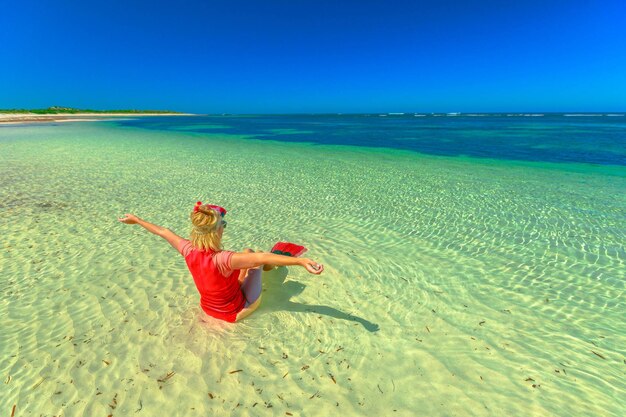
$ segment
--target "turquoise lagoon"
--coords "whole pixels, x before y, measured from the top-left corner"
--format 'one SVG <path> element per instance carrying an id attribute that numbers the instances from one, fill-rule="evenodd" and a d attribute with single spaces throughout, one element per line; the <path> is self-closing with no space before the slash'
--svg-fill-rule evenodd
<path id="1" fill-rule="evenodd" d="M 20 416 L 153 416 L 157 415 L 312 416 L 453 416 L 555 415 L 622 416 L 626 411 L 626 265 L 626 121 L 624 117 L 547 115 L 540 117 L 495 115 L 472 117 L 403 115 L 359 115 L 163 117 L 60 124 L 0 126 L 0 224 L 2 235 L 0 286 L 0 412 Z M 219 204 L 229 209 L 225 248 L 268 250 L 275 241 L 290 240 L 308 246 L 308 256 L 326 265 L 324 275 L 314 276 L 297 267 L 264 273 L 263 305 L 241 324 L 202 320 L 196 290 L 182 259 L 167 243 L 137 227 L 120 224 L 115 219 L 128 211 L 186 236 L 189 230 L 188 215 L 196 200 Z"/>

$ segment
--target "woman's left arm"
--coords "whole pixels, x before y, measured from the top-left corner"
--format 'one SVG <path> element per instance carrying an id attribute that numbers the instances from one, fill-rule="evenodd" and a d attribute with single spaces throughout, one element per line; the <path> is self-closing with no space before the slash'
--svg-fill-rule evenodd
<path id="1" fill-rule="evenodd" d="M 121 222 L 127 224 L 138 224 L 150 232 L 163 238 L 169 242 L 174 248 L 178 250 L 180 242 L 184 239 L 168 229 L 151 223 L 144 220 L 132 214 L 125 214 L 125 216 L 117 220 Z"/>

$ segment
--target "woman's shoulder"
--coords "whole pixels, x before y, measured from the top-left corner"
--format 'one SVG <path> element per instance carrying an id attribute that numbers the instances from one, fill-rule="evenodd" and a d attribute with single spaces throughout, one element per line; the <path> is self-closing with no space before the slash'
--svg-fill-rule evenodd
<path id="1" fill-rule="evenodd" d="M 213 260 L 216 266 L 222 275 L 227 276 L 231 274 L 233 270 L 231 266 L 231 259 L 234 253 L 234 252 L 226 250 L 221 250 L 213 253 Z"/>
<path id="2" fill-rule="evenodd" d="M 178 245 L 177 249 L 182 256 L 185 257 L 193 250 L 193 247 L 192 242 L 186 239 L 181 239 L 178 244 Z"/>

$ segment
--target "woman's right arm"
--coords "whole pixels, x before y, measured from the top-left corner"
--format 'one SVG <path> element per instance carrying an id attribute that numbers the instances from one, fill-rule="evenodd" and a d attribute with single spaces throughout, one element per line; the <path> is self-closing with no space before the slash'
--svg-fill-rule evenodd
<path id="1" fill-rule="evenodd" d="M 289 266 L 302 266 L 310 273 L 317 275 L 321 274 L 324 269 L 324 266 L 308 258 L 299 258 L 263 252 L 254 252 L 252 253 L 234 253 L 232 256 L 230 261 L 232 269 L 238 269 L 255 268 L 264 265 Z"/>
<path id="2" fill-rule="evenodd" d="M 132 214 L 126 213 L 123 218 L 118 218 L 118 222 L 119 221 L 126 224 L 137 224 L 141 226 L 150 232 L 163 238 L 171 244 L 175 249 L 179 250 L 180 242 L 184 239 L 168 229 L 146 221 Z"/>

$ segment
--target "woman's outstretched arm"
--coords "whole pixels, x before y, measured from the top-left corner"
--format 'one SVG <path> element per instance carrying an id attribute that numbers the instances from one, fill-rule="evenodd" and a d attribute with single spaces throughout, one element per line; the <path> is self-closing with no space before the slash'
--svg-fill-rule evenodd
<path id="1" fill-rule="evenodd" d="M 184 239 L 168 229 L 151 223 L 144 220 L 132 214 L 127 214 L 123 217 L 117 220 L 121 222 L 127 224 L 138 224 L 150 232 L 163 238 L 169 242 L 174 248 L 178 250 L 180 242 Z"/>
<path id="2" fill-rule="evenodd" d="M 299 258 L 263 252 L 251 253 L 234 253 L 230 259 L 232 269 L 238 269 L 255 268 L 264 265 L 287 266 L 293 266 L 295 265 L 304 267 L 308 272 L 317 275 L 321 274 L 325 268 L 320 264 L 308 258 Z"/>

